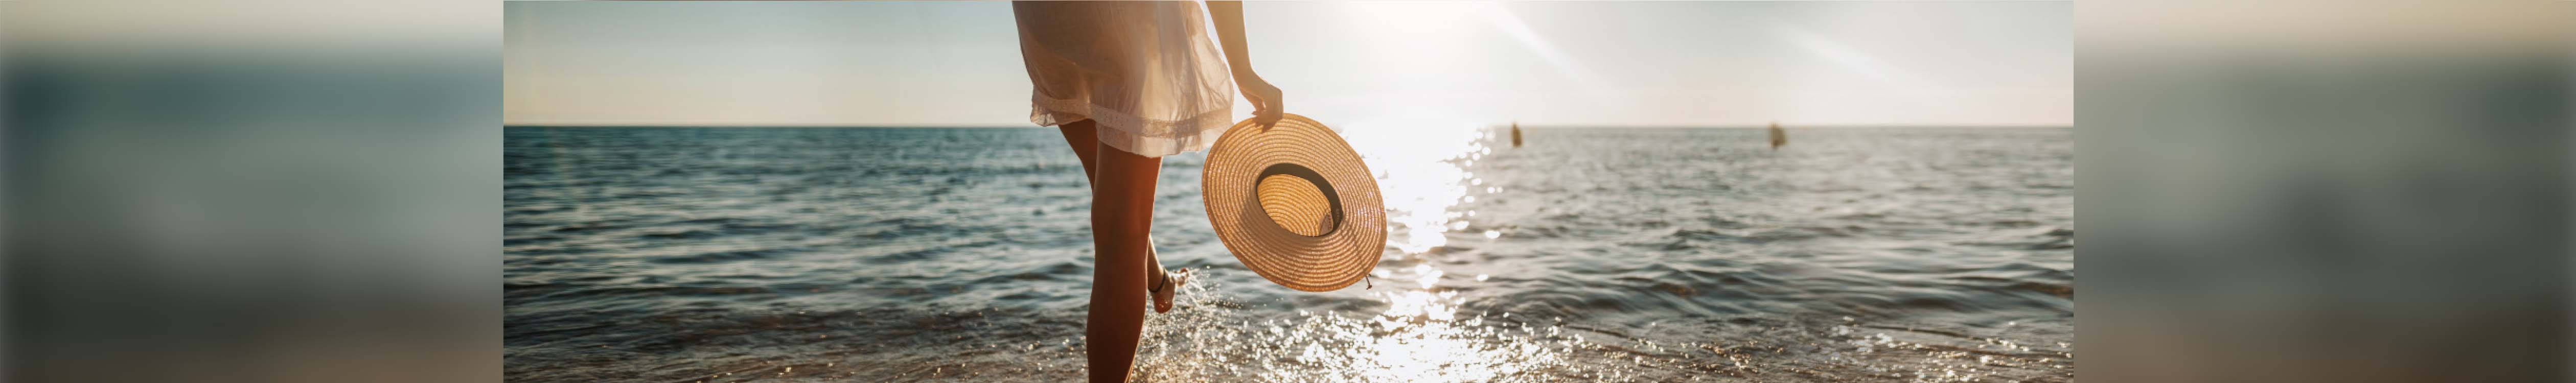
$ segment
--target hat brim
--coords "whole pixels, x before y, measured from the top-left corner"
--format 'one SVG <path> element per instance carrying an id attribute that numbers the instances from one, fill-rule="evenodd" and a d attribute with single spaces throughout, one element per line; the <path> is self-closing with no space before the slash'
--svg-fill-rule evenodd
<path id="1" fill-rule="evenodd" d="M 1201 191 L 1213 229 L 1228 250 L 1249 269 L 1275 283 L 1301 291 L 1333 291 L 1357 283 L 1375 266 L 1384 252 L 1386 236 L 1384 210 L 1374 175 L 1350 146 L 1339 135 L 1315 120 L 1289 113 L 1275 125 L 1265 130 L 1249 119 L 1233 126 L 1212 145 L 1203 167 Z M 1318 236 L 1301 235 L 1279 226 L 1263 209 L 1254 189 L 1264 169 L 1284 162 L 1313 170 L 1339 199 L 1341 218 L 1336 228 Z"/>

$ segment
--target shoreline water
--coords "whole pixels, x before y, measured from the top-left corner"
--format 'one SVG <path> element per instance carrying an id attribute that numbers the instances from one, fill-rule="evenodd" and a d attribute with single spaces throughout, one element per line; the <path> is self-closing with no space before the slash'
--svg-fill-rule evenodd
<path id="1" fill-rule="evenodd" d="M 1148 315 L 1152 343 L 1138 370 L 1161 378 L 1415 380 L 1827 381 L 1863 377 L 1932 381 L 1985 377 L 2030 381 L 2072 380 L 2072 143 L 2070 131 L 2039 129 L 1816 129 L 1773 156 L 1755 129 L 1530 129 L 1525 149 L 1495 148 L 1493 132 L 1346 131 L 1383 178 L 1395 231 L 1372 288 L 1303 295 L 1285 292 L 1232 265 L 1197 210 L 1195 155 L 1167 157 L 1155 228 L 1166 266 L 1213 269 L 1184 299 L 1202 304 L 1177 316 Z M 1090 266 L 1080 170 L 1053 131 L 1004 129 L 683 129 L 508 128 L 506 136 L 505 287 L 507 381 L 829 380 L 839 378 L 1010 380 L 1079 376 L 1080 315 Z"/>

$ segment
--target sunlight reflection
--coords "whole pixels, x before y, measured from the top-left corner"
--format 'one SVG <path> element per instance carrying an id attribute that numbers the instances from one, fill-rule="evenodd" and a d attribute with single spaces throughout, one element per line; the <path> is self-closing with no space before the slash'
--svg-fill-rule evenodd
<path id="1" fill-rule="evenodd" d="M 1300 360 L 1341 364 L 1358 374 L 1356 381 L 1489 381 L 1561 362 L 1551 348 L 1526 340 L 1515 341 L 1483 326 L 1482 317 L 1458 323 L 1457 310 L 1465 301 L 1457 291 L 1440 289 L 1439 284 L 1447 273 L 1418 257 L 1447 245 L 1447 233 L 1470 229 L 1473 212 L 1458 208 L 1474 201 L 1469 188 L 1485 184 L 1467 169 L 1492 150 L 1484 144 L 1486 133 L 1479 123 L 1429 114 L 1351 122 L 1343 133 L 1376 174 L 1389 218 L 1390 243 L 1414 264 L 1408 267 L 1384 267 L 1371 272 L 1376 277 L 1414 283 L 1373 294 L 1388 305 L 1384 311 L 1368 319 L 1374 329 L 1366 334 L 1349 334 L 1356 341 L 1338 357 L 1323 349 L 1309 349 Z M 1499 232 L 1485 231 L 1490 240 Z"/>
<path id="2" fill-rule="evenodd" d="M 1485 131 L 1479 123 L 1424 114 L 1347 123 L 1341 133 L 1361 155 L 1377 178 L 1388 216 L 1390 243 L 1406 254 L 1419 254 L 1447 244 L 1445 232 L 1466 228 L 1465 213 L 1449 211 L 1457 204 L 1474 201 L 1467 187 L 1483 183 L 1465 168 L 1490 150 L 1483 142 Z"/>
<path id="3" fill-rule="evenodd" d="M 1589 381 L 1626 381 L 1624 370 L 1572 363 L 1576 351 L 1600 349 L 1554 324 L 1532 324 L 1502 313 L 1489 324 L 1485 313 L 1460 313 L 1468 298 L 1455 288 L 1441 286 L 1450 272 L 1434 267 L 1452 233 L 1494 240 L 1505 232 L 1472 224 L 1472 190 L 1490 194 L 1500 190 L 1468 170 L 1492 150 L 1486 143 L 1491 133 L 1484 123 L 1441 113 L 1416 111 L 1404 116 L 1331 122 L 1362 157 L 1376 178 L 1388 219 L 1389 264 L 1370 271 L 1382 286 L 1362 292 L 1386 305 L 1376 314 L 1299 311 L 1294 318 L 1244 319 L 1239 311 L 1210 308 L 1224 306 L 1196 300 L 1221 298 L 1203 294 L 1210 285 L 1197 283 L 1183 288 L 1184 305 L 1200 308 L 1151 317 L 1147 338 L 1157 339 L 1140 374 L 1173 381 L 1240 380 L 1246 374 L 1261 382 L 1449 382 L 1556 381 L 1575 376 Z M 1473 280 L 1485 283 L 1491 276 L 1479 274 Z"/>
<path id="4" fill-rule="evenodd" d="M 1425 265 L 1392 268 L 1391 277 L 1416 283 L 1371 294 L 1389 303 L 1389 308 L 1375 316 L 1299 310 L 1294 316 L 1281 318 L 1252 318 L 1222 302 L 1214 281 L 1185 285 L 1179 299 L 1187 309 L 1149 317 L 1142 363 L 1136 373 L 1153 381 L 1368 382 L 1546 382 L 1571 378 L 1589 381 L 1625 381 L 1633 377 L 1622 369 L 1576 363 L 1576 352 L 1602 350 L 1559 326 L 1512 322 L 1508 313 L 1489 323 L 1485 314 L 1462 315 L 1457 311 L 1464 299 L 1458 292 L 1433 290 L 1446 273 Z"/>

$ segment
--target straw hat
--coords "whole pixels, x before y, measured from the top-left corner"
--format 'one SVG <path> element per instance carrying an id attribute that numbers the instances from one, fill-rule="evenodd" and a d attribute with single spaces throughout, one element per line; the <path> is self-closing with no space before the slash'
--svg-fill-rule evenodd
<path id="1" fill-rule="evenodd" d="M 1271 128 L 1263 129 L 1250 119 L 1234 125 L 1213 144 L 1205 160 L 1201 191 L 1214 230 L 1225 245 L 1246 267 L 1274 283 L 1302 291 L 1331 291 L 1359 282 L 1381 257 L 1387 236 L 1381 196 L 1371 173 L 1357 154 L 1338 134 L 1314 120 L 1288 113 Z"/>

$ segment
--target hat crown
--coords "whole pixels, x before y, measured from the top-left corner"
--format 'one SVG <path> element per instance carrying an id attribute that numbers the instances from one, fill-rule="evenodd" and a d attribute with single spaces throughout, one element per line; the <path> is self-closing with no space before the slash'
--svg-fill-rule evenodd
<path id="1" fill-rule="evenodd" d="M 1311 169 L 1291 163 L 1280 163 L 1265 169 L 1254 186 L 1254 194 L 1264 212 L 1274 224 L 1290 232 L 1307 237 L 1317 237 L 1329 234 L 1339 226 L 1341 219 L 1339 197 L 1333 193 L 1331 185 Z"/>

